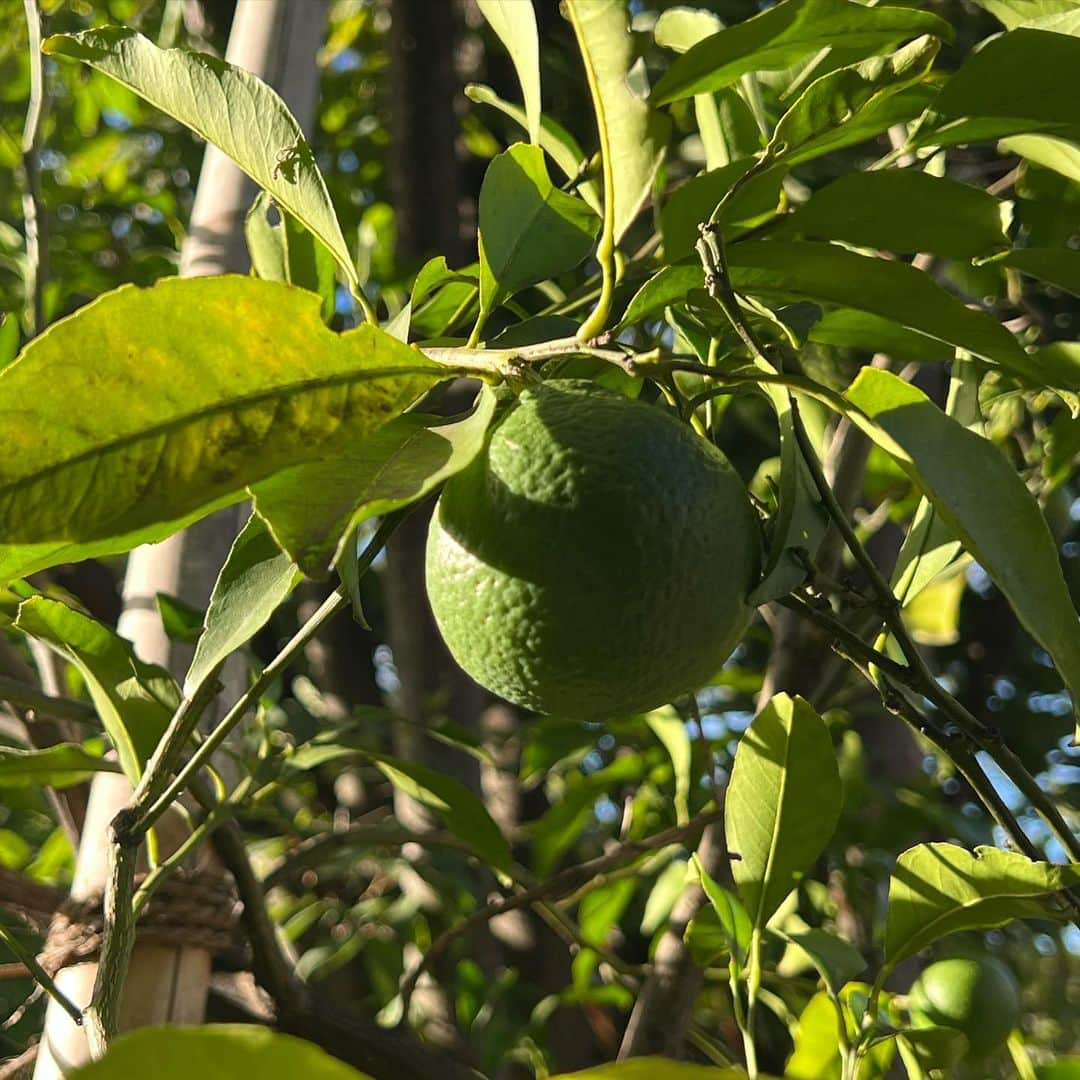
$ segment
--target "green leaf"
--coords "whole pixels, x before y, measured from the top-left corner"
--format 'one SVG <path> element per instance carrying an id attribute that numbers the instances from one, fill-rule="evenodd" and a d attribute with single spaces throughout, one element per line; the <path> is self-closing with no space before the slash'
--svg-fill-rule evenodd
<path id="1" fill-rule="evenodd" d="M 676 1062 L 665 1058 L 642 1057 L 601 1066 L 552 1078 L 552 1080 L 746 1080 L 747 1074 L 739 1067 L 721 1068 Z M 764 1074 L 758 1073 L 761 1080 L 769 1080 Z"/>
<path id="2" fill-rule="evenodd" d="M 685 301 L 687 292 L 704 287 L 704 273 L 700 264 L 696 260 L 692 263 L 683 263 L 665 266 L 641 286 L 631 299 L 616 329 L 624 329 L 660 312 L 669 305 Z"/>
<path id="3" fill-rule="evenodd" d="M 952 360 L 954 349 L 938 340 L 909 329 L 896 322 L 879 316 L 849 308 L 836 308 L 827 312 L 810 328 L 808 340 L 820 344 L 856 349 L 871 353 L 883 352 L 898 361 L 941 362 Z"/>
<path id="4" fill-rule="evenodd" d="M 77 744 L 59 743 L 40 750 L 24 750 L 4 746 L 0 748 L 0 789 L 49 786 L 60 789 L 83 783 L 99 771 L 118 772 L 119 768 L 115 763 Z"/>
<path id="5" fill-rule="evenodd" d="M 911 169 L 893 169 L 868 172 L 851 172 L 828 184 L 793 214 L 782 219 L 773 236 L 797 236 L 835 240 L 904 253 L 931 252 L 958 259 L 970 259 L 1009 245 L 1002 228 L 1001 207 L 997 199 L 980 189 Z"/>
<path id="6" fill-rule="evenodd" d="M 842 1080 L 842 1067 L 839 1048 L 839 1023 L 844 1022 L 851 1042 L 858 1036 L 859 1027 L 853 1014 L 852 1005 L 858 1007 L 854 998 L 864 998 L 868 989 L 864 984 L 850 984 L 839 994 L 844 1019 L 838 1014 L 836 1004 L 824 990 L 812 997 L 799 1016 L 793 1053 L 784 1070 L 785 1080 Z M 859 1080 L 877 1080 L 887 1075 L 894 1055 L 892 1040 L 873 1046 L 863 1060 L 859 1073 Z"/>
<path id="7" fill-rule="evenodd" d="M 789 0 L 705 39 L 673 63 L 658 83 L 652 95 L 655 104 L 664 104 L 699 93 L 722 89 L 748 72 L 784 70 L 826 48 L 842 48 L 846 53 L 868 55 L 885 50 L 905 40 L 929 33 L 950 42 L 954 36 L 950 25 L 935 15 L 907 8 L 882 6 L 870 9 L 849 0 Z"/>
<path id="8" fill-rule="evenodd" d="M 917 134 L 915 145 L 949 146 L 1019 134 L 1044 132 L 1074 139 L 1080 136 L 1080 96 L 1062 92 L 1062 87 L 1070 85 L 1080 64 L 1080 38 L 1036 29 L 1021 28 L 998 36 L 968 58 L 933 101 L 927 123 Z"/>
<path id="9" fill-rule="evenodd" d="M 765 152 L 766 160 L 783 161 L 790 166 L 810 159 L 839 146 L 860 141 L 881 130 L 882 120 L 893 115 L 893 110 L 885 107 L 885 101 L 925 78 L 941 45 L 937 38 L 925 36 L 889 56 L 877 57 L 823 75 L 808 86 L 779 120 Z M 854 134 L 838 137 L 836 132 L 850 126 Z M 901 112 L 907 112 L 907 102 L 901 104 Z M 876 7 L 878 14 L 891 9 Z"/>
<path id="10" fill-rule="evenodd" d="M 829 993 L 835 997 L 843 986 L 866 969 L 866 962 L 857 949 L 842 938 L 823 930 L 813 928 L 794 933 L 786 933 L 776 930 L 772 931 L 776 936 L 800 949 L 804 952 L 826 984 Z"/>
<path id="11" fill-rule="evenodd" d="M 1039 165 L 1057 172 L 1071 180 L 1080 183 L 1080 148 L 1074 143 L 1048 136 L 1036 135 L 1022 135 L 1001 140 L 998 147 L 999 152 L 1017 154 Z"/>
<path id="12" fill-rule="evenodd" d="M 727 950 L 740 970 L 745 965 L 751 945 L 753 927 L 750 915 L 737 897 L 717 883 L 703 866 L 696 853 L 691 860 L 697 873 L 702 888 L 719 923 Z"/>
<path id="13" fill-rule="evenodd" d="M 240 1076 L 257 1076 L 262 1080 L 364 1080 L 371 1079 L 329 1055 L 313 1044 L 254 1025 L 211 1025 L 196 1027 L 172 1027 L 144 1028 L 122 1035 L 110 1043 L 108 1051 L 102 1059 L 71 1072 L 71 1080 L 126 1080 L 146 1073 L 148 1063 L 152 1062 L 155 1080 L 190 1080 L 194 1075 L 203 1080 L 233 1080 Z"/>
<path id="14" fill-rule="evenodd" d="M 289 557 L 280 550 L 263 521 L 253 514 L 234 542 L 213 589 L 203 626 L 183 687 L 186 698 L 193 697 L 230 654 L 248 642 L 269 620 L 273 613 L 291 592 L 298 579 L 297 567 Z"/>
<path id="15" fill-rule="evenodd" d="M 366 755 L 397 789 L 442 816 L 448 829 L 459 839 L 466 842 L 491 868 L 510 874 L 513 862 L 509 844 L 481 801 L 457 780 L 422 765 L 365 750 Z"/>
<path id="16" fill-rule="evenodd" d="M 910 848 L 899 856 L 891 878 L 885 940 L 886 971 L 938 939 L 954 932 L 997 928 L 1017 918 L 1052 918 L 1053 912 L 1046 901 L 1051 894 L 1080 883 L 1080 867 L 1033 861 L 1019 854 L 988 847 L 977 847 L 974 853 L 953 844 L 931 843 Z"/>
<path id="17" fill-rule="evenodd" d="M 3 313 L 0 317 L 0 369 L 7 366 L 14 358 L 18 351 L 21 338 L 18 319 L 14 315 Z"/>
<path id="18" fill-rule="evenodd" d="M 710 38 L 723 29 L 723 23 L 719 16 L 708 10 L 686 7 L 675 7 L 662 11 L 653 28 L 654 39 L 657 45 L 681 53 L 685 53 L 705 39 Z"/>
<path id="19" fill-rule="evenodd" d="M 1080 296 L 1080 251 L 1062 248 L 1026 248 L 1013 250 L 1001 260 L 1006 265 L 1063 289 L 1075 296 Z"/>
<path id="20" fill-rule="evenodd" d="M 252 487 L 256 512 L 268 523 L 275 539 L 309 577 L 324 578 L 341 556 L 345 542 L 357 525 L 372 517 L 381 516 L 414 503 L 471 462 L 482 447 L 495 408 L 495 395 L 484 387 L 470 415 L 451 419 L 410 412 L 395 418 L 376 433 L 330 459 L 285 470 Z"/>
<path id="21" fill-rule="evenodd" d="M 942 412 L 919 390 L 891 373 L 865 367 L 844 395 L 874 423 L 863 429 L 904 468 L 933 504 L 949 528 L 979 562 L 1008 599 L 1022 624 L 1052 657 L 1075 702 L 1080 706 L 1080 619 L 1075 610 L 1060 566 L 1056 544 L 1034 498 L 998 448 Z"/>
<path id="22" fill-rule="evenodd" d="M 336 287 L 335 259 L 325 245 L 299 223 L 291 214 L 276 207 L 267 192 L 260 191 L 245 219 L 245 234 L 253 271 L 262 279 L 292 284 L 318 294 L 322 299 L 322 320 L 328 324 L 335 313 Z M 281 219 L 275 224 L 270 223 L 269 216 L 273 210 Z"/>
<path id="23" fill-rule="evenodd" d="M 640 923 L 640 930 L 643 935 L 650 937 L 666 924 L 676 903 L 684 890 L 686 884 L 687 870 L 685 862 L 677 859 L 669 862 L 657 876 L 649 892 Z"/>
<path id="24" fill-rule="evenodd" d="M 732 874 L 756 930 L 763 928 L 807 868 L 817 859 L 832 836 L 839 817 L 842 798 L 836 759 L 827 727 L 812 707 L 801 698 L 780 694 L 773 697 L 744 733 L 737 750 L 725 803 L 725 829 L 728 845 L 739 858 L 732 863 Z"/>
<path id="25" fill-rule="evenodd" d="M 279 283 L 229 276 L 163 280 L 148 290 L 125 286 L 96 300 L 34 339 L 0 376 L 0 415 L 10 451 L 0 465 L 0 546 L 0 568 L 8 579 L 82 552 L 122 551 L 129 537 L 157 536 L 237 497 L 242 489 L 279 469 L 333 454 L 373 431 L 450 372 L 369 325 L 337 335 L 322 325 L 316 296 Z"/>
<path id="26" fill-rule="evenodd" d="M 518 143 L 492 160 L 484 177 L 479 200 L 480 281 L 481 308 L 485 313 L 493 311 L 502 300 L 514 293 L 578 265 L 591 251 L 600 221 L 584 202 L 555 188 L 546 171 L 543 154 L 539 148 Z"/>
<path id="27" fill-rule="evenodd" d="M 545 151 L 569 180 L 574 181 L 578 179 L 585 163 L 585 155 L 574 137 L 555 121 L 546 116 L 542 116 L 537 144 Z M 470 84 L 465 87 L 465 94 L 471 101 L 495 107 L 528 131 L 528 118 L 521 108 L 500 98 L 491 87 L 479 84 Z M 598 186 L 594 180 L 586 180 L 577 185 L 577 190 L 583 200 L 599 215 L 602 211 L 602 204 Z"/>
<path id="28" fill-rule="evenodd" d="M 922 1068 L 949 1069 L 961 1063 L 967 1057 L 969 1048 L 967 1037 L 956 1028 L 939 1027 L 901 1029 L 884 1037 L 903 1041 L 911 1049 Z"/>
<path id="29" fill-rule="evenodd" d="M 1008 30 L 1048 17 L 1064 14 L 1073 13 L 1075 8 L 1075 0 L 975 0 L 975 2 L 998 18 Z"/>
<path id="30" fill-rule="evenodd" d="M 861 256 L 835 245 L 810 242 L 742 241 L 728 248 L 728 263 L 733 286 L 742 293 L 779 293 L 839 304 L 886 318 L 932 337 L 966 349 L 1024 377 L 1042 382 L 1037 369 L 1010 333 L 987 313 L 973 310 L 932 281 L 928 275 L 903 262 Z"/>
<path id="31" fill-rule="evenodd" d="M 742 159 L 692 179 L 675 190 L 661 209 L 660 225 L 663 236 L 665 260 L 674 262 L 692 253 L 699 236 L 699 225 L 710 220 L 715 209 L 737 179 L 743 176 L 753 163 L 753 159 Z M 725 238 L 730 240 L 738 235 L 739 230 L 731 227 L 743 222 L 753 222 L 775 211 L 779 203 L 785 170 L 778 168 L 768 170 L 748 180 L 726 205 L 717 220 L 725 229 Z"/>
<path id="32" fill-rule="evenodd" d="M 667 706 L 650 712 L 645 718 L 648 726 L 667 751 L 672 763 L 675 779 L 674 803 L 677 823 L 683 825 L 689 820 L 689 799 L 691 783 L 692 749 L 685 723 L 673 706 Z"/>
<path id="33" fill-rule="evenodd" d="M 140 661 L 135 655 L 131 644 L 97 621 L 58 602 L 44 597 L 34 597 L 21 603 L 15 624 L 18 629 L 42 642 L 75 665 L 83 676 L 104 728 L 117 752 L 121 768 L 133 783 L 137 782 L 180 700 L 180 693 L 170 675 L 160 667 Z"/>
<path id="34" fill-rule="evenodd" d="M 297 122 L 276 92 L 252 74 L 207 54 L 178 49 L 161 50 L 141 34 L 125 27 L 111 26 L 47 38 L 42 48 L 46 53 L 83 61 L 126 86 L 155 106 L 218 147 L 329 249 L 352 285 L 358 286 L 357 274 L 315 158 Z"/>
<path id="35" fill-rule="evenodd" d="M 477 0 L 480 10 L 507 50 L 514 65 L 522 89 L 530 143 L 538 146 L 541 115 L 541 98 L 539 44 L 537 26 L 532 0 Z"/>
<path id="36" fill-rule="evenodd" d="M 614 225 L 613 241 L 619 243 L 649 195 L 658 169 L 665 154 L 671 123 L 633 93 L 628 80 L 634 63 L 633 41 L 628 27 L 626 6 L 623 0 L 566 0 L 566 8 L 574 27 L 588 78 L 600 135 L 601 152 L 608 156 L 614 190 L 604 192 L 605 202 L 611 202 Z"/>

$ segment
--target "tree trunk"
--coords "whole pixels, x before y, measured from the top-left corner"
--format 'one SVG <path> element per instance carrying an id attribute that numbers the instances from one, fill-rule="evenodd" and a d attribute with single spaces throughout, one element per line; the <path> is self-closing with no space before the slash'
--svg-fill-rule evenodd
<path id="1" fill-rule="evenodd" d="M 139 656 L 183 675 L 191 650 L 174 647 L 165 634 L 153 600 L 159 592 L 169 593 L 194 606 L 204 606 L 241 522 L 241 510 L 232 507 L 155 546 L 136 549 L 129 558 L 119 632 L 133 642 Z M 304 128 L 310 129 L 318 90 L 318 72 L 314 60 L 322 35 L 326 6 L 319 0 L 239 0 L 225 58 L 276 86 Z M 207 147 L 188 234 L 181 256 L 181 274 L 194 276 L 247 271 L 242 221 L 255 193 L 254 185 L 215 147 Z M 131 962 L 119 1019 L 121 1029 L 161 1023 L 192 1024 L 202 1021 L 208 988 L 211 957 L 204 949 L 137 945 Z M 130 798 L 132 788 L 123 777 L 102 773 L 93 783 L 71 894 L 77 899 L 100 894 L 105 882 L 107 825 Z M 51 1001 L 35 1073 L 36 1080 L 53 1080 L 89 1059 L 85 1034 Z M 83 1007 L 90 1001 L 97 964 L 84 963 L 61 970 L 57 981 L 70 998 Z"/>

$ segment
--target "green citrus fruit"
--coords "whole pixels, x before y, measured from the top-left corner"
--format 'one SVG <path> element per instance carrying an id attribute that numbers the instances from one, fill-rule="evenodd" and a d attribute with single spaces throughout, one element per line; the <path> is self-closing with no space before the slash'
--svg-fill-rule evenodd
<path id="1" fill-rule="evenodd" d="M 1021 1009 L 1018 986 L 1010 970 L 1001 962 L 992 958 L 971 959 L 955 958 L 934 963 L 925 969 L 912 987 L 909 998 L 909 1010 L 915 1027 L 938 1026 L 956 1028 L 966 1034 L 972 1055 L 981 1057 L 1000 1047 L 1019 1022 Z"/>
<path id="2" fill-rule="evenodd" d="M 751 609 L 745 600 L 757 576 L 759 548 L 756 516 L 739 478 L 721 453 L 668 413 L 580 381 L 553 381 L 525 391 L 491 434 L 486 451 L 446 484 L 432 520 L 427 545 L 427 590 L 436 621 L 455 660 L 480 684 L 508 700 L 537 711 L 588 719 L 622 715 L 654 708 L 702 684 L 717 672 L 749 623 Z"/>

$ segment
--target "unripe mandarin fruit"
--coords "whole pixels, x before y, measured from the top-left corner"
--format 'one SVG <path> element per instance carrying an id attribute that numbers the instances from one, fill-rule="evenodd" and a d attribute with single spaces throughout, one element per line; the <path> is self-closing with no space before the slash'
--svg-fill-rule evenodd
<path id="1" fill-rule="evenodd" d="M 1018 985 L 1010 970 L 998 960 L 988 957 L 979 959 L 957 958 L 936 962 L 925 969 L 912 987 L 909 997 L 909 1010 L 915 1027 L 940 1026 L 958 1029 L 966 1035 L 972 1056 L 981 1057 L 1000 1047 L 1020 1021 L 1021 1008 Z"/>
<path id="2" fill-rule="evenodd" d="M 701 685 L 718 671 L 746 628 L 753 612 L 746 599 L 757 578 L 759 558 L 758 522 L 740 480 L 722 453 L 665 411 L 579 381 L 553 381 L 525 391 L 492 433 L 484 453 L 447 483 L 433 515 L 427 546 L 427 589 L 435 619 L 451 653 L 466 672 L 491 691 L 525 708 L 588 720 L 649 710 Z"/>

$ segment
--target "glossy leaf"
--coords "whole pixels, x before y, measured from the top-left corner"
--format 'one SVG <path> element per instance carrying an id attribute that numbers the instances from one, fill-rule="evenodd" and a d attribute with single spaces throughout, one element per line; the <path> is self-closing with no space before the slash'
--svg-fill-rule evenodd
<path id="1" fill-rule="evenodd" d="M 644 319 L 661 313 L 665 307 L 685 301 L 687 294 L 693 289 L 701 289 L 704 285 L 704 273 L 700 264 L 696 260 L 692 263 L 683 263 L 665 266 L 645 282 L 632 297 L 616 329 L 624 329 Z"/>
<path id="2" fill-rule="evenodd" d="M 778 121 L 765 152 L 767 159 L 786 162 L 789 166 L 817 156 L 825 149 L 836 149 L 835 131 L 849 125 L 857 132 L 857 137 L 842 142 L 860 141 L 879 131 L 882 119 L 889 114 L 882 108 L 884 101 L 923 79 L 931 67 L 939 47 L 938 38 L 926 36 L 885 57 L 873 57 L 858 64 L 833 71 L 812 82 Z M 877 13 L 891 9 L 877 7 Z"/>
<path id="3" fill-rule="evenodd" d="M 998 448 L 943 413 L 919 390 L 891 373 L 865 367 L 844 395 L 874 422 L 865 429 L 913 477 L 950 529 L 979 562 L 1008 599 L 1022 624 L 1052 657 L 1075 702 L 1080 702 L 1080 619 L 1075 610 L 1060 566 L 1056 545 L 1036 501 Z"/>
<path id="4" fill-rule="evenodd" d="M 370 1078 L 331 1056 L 314 1044 L 255 1025 L 211 1025 L 195 1027 L 158 1027 L 144 1028 L 122 1035 L 109 1045 L 108 1051 L 102 1059 L 71 1072 L 71 1080 L 129 1080 L 146 1072 L 148 1062 L 152 1062 L 156 1080 L 189 1080 L 196 1075 L 202 1080 L 234 1080 L 239 1076 L 252 1075 L 264 1080 L 366 1080 Z"/>
<path id="5" fill-rule="evenodd" d="M 118 772 L 119 768 L 116 763 L 77 744 L 59 743 L 40 750 L 25 750 L 0 745 L 0 788 L 23 788 L 49 786 L 60 789 L 83 783 L 99 771 Z"/>
<path id="6" fill-rule="evenodd" d="M 289 556 L 281 551 L 263 521 L 253 514 L 234 542 L 213 589 L 203 626 L 183 687 L 186 697 L 193 697 L 230 654 L 248 642 L 269 620 L 275 611 L 291 592 L 298 579 L 298 569 Z"/>
<path id="7" fill-rule="evenodd" d="M 674 62 L 654 89 L 653 102 L 663 104 L 696 94 L 721 89 L 748 72 L 783 70 L 827 48 L 841 48 L 854 55 L 869 55 L 925 33 L 952 40 L 952 29 L 945 21 L 930 13 L 898 7 L 883 6 L 867 10 L 866 6 L 845 0 L 787 0 L 754 17 L 707 38 Z"/>
<path id="8" fill-rule="evenodd" d="M 1073 139 L 1080 135 L 1080 96 L 1061 91 L 1070 84 L 1080 63 L 1080 38 L 1031 28 L 1020 28 L 996 37 L 967 58 L 957 73 L 948 81 L 932 104 L 929 123 L 917 133 L 916 144 L 948 146 L 1018 134 L 1043 132 Z"/>
<path id="9" fill-rule="evenodd" d="M 578 265 L 591 251 L 600 221 L 584 202 L 555 188 L 548 176 L 541 149 L 517 143 L 493 159 L 485 175 L 479 199 L 480 271 L 481 308 L 485 313 L 494 310 L 502 300 L 516 292 Z"/>
<path id="10" fill-rule="evenodd" d="M 841 806 L 841 789 L 832 742 L 823 720 L 803 699 L 781 694 L 774 696 L 753 721 L 739 742 L 725 803 L 725 830 L 728 846 L 740 857 L 732 862 L 732 874 L 755 928 L 761 929 L 828 843 L 835 829 Z"/>
<path id="11" fill-rule="evenodd" d="M 333 453 L 375 430 L 449 373 L 370 325 L 335 335 L 320 321 L 318 297 L 289 286 L 242 277 L 166 279 L 146 290 L 122 286 L 54 325 L 27 346 L 20 358 L 0 373 L 0 412 L 10 452 L 0 466 L 0 567 L 7 579 L 79 553 L 123 550 L 129 537 L 188 521 L 239 495 L 244 486 L 286 467 Z"/>
<path id="12" fill-rule="evenodd" d="M 133 783 L 138 781 L 143 767 L 155 748 L 180 700 L 179 690 L 169 674 L 160 667 L 139 661 L 130 643 L 99 622 L 57 601 L 36 596 L 21 603 L 15 624 L 18 629 L 42 642 L 75 665 L 83 676 L 104 728 L 117 753 L 123 771 Z"/>
<path id="13" fill-rule="evenodd" d="M 782 293 L 839 304 L 886 318 L 981 356 L 1030 379 L 1039 379 L 1037 370 L 1010 333 L 988 314 L 971 309 L 933 282 L 929 276 L 905 263 L 863 256 L 834 245 L 809 242 L 746 241 L 732 245 L 727 255 L 733 287 L 742 292 Z"/>
<path id="14" fill-rule="evenodd" d="M 566 9 L 574 27 L 589 83 L 599 130 L 602 153 L 608 155 L 614 190 L 604 192 L 605 204 L 611 202 L 614 225 L 613 240 L 618 243 L 636 217 L 651 190 L 653 181 L 665 153 L 671 123 L 633 93 L 627 80 L 635 59 L 624 0 L 566 0 Z"/>
<path id="15" fill-rule="evenodd" d="M 69 35 L 55 35 L 44 42 L 44 52 L 82 61 L 118 81 L 219 148 L 329 249 L 351 283 L 357 284 L 357 273 L 314 156 L 298 124 L 278 94 L 254 75 L 208 54 L 179 49 L 160 49 L 136 31 L 112 25 Z"/>
<path id="16" fill-rule="evenodd" d="M 245 234 L 253 271 L 261 279 L 288 283 L 315 293 L 321 297 L 323 322 L 329 323 L 335 312 L 336 286 L 335 260 L 329 249 L 288 212 L 276 209 L 279 220 L 273 225 L 269 219 L 274 203 L 264 190 L 258 194 L 245 220 Z"/>
<path id="17" fill-rule="evenodd" d="M 539 144 L 541 102 L 539 44 L 536 18 L 532 0 L 477 0 L 480 10 L 509 53 L 521 85 L 530 143 Z"/>
<path id="18" fill-rule="evenodd" d="M 542 116 L 537 144 L 545 151 L 569 180 L 577 180 L 581 175 L 585 160 L 585 155 L 575 138 L 558 123 L 546 116 Z M 472 101 L 494 107 L 528 130 L 528 118 L 521 108 L 500 98 L 491 87 L 478 84 L 470 84 L 465 87 L 465 94 Z M 598 186 L 594 180 L 585 180 L 577 185 L 577 193 L 598 214 L 602 212 L 602 205 Z"/>
<path id="19" fill-rule="evenodd" d="M 384 515 L 418 501 L 472 461 L 481 449 L 494 412 L 495 398 L 486 388 L 479 395 L 472 414 L 452 419 L 409 412 L 393 419 L 378 432 L 329 459 L 280 472 L 252 487 L 256 511 L 269 525 L 275 539 L 309 577 L 325 577 L 342 552 L 345 541 L 355 527 L 371 517 Z"/>
<path id="20" fill-rule="evenodd" d="M 783 218 L 773 235 L 828 239 L 904 253 L 931 252 L 958 259 L 970 259 L 1009 246 L 1002 227 L 1000 202 L 981 189 L 909 168 L 849 173 L 829 183 L 793 214 Z"/>
<path id="21" fill-rule="evenodd" d="M 1019 854 L 981 846 L 973 852 L 952 844 L 932 843 L 912 847 L 899 856 L 890 881 L 888 914 L 884 944 L 887 970 L 947 934 L 963 931 L 993 929 L 1018 918 L 1051 918 L 1053 913 L 1046 901 L 1051 894 L 1080 883 L 1080 866 L 1035 862 Z"/>
<path id="22" fill-rule="evenodd" d="M 1002 261 L 1006 265 L 1058 287 L 1076 296 L 1080 296 L 1080 251 L 1064 248 L 1025 248 L 1011 251 Z"/>

